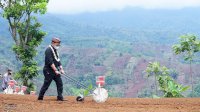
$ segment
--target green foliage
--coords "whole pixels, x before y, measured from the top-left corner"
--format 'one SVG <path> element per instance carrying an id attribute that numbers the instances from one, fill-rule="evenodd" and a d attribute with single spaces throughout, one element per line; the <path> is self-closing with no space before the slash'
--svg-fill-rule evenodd
<path id="1" fill-rule="evenodd" d="M 181 93 L 185 91 L 189 88 L 188 86 L 184 87 L 183 86 L 178 84 L 169 76 L 161 76 L 161 74 L 158 78 L 158 79 L 160 90 L 164 92 L 164 97 L 184 97 Z"/>
<path id="2" fill-rule="evenodd" d="M 151 63 L 150 61 L 149 65 L 148 65 L 146 70 L 147 74 L 148 77 L 152 75 L 157 75 L 155 76 L 159 75 L 160 69 L 159 71 L 160 67 L 160 63 L 158 62 Z"/>
<path id="3" fill-rule="evenodd" d="M 84 96 L 88 96 L 89 95 L 91 90 L 93 90 L 93 86 L 94 85 L 90 84 L 87 89 L 84 90 L 83 94 Z"/>
<path id="4" fill-rule="evenodd" d="M 185 59 L 184 57 L 185 61 L 192 61 L 195 53 L 200 51 L 200 39 L 199 41 L 195 35 L 184 35 L 180 37 L 180 44 L 173 45 L 173 48 L 172 46 L 174 53 L 178 55 L 179 54 L 184 53 Z"/>
<path id="5" fill-rule="evenodd" d="M 41 43 L 45 35 L 45 33 L 40 30 L 41 24 L 37 22 L 37 18 L 31 15 L 33 13 L 37 13 L 44 14 L 46 11 L 47 0 L 39 0 L 35 1 L 31 0 L 14 0 L 16 1 L 8 0 L 1 0 L 0 3 L 0 7 L 3 11 L 3 17 L 7 19 L 9 23 L 9 26 L 12 37 L 15 42 L 15 45 L 13 46 L 13 50 L 17 56 L 17 57 L 22 63 L 23 64 L 20 71 L 17 73 L 16 78 L 21 80 L 23 85 L 28 86 L 28 90 L 30 93 L 30 90 L 34 90 L 34 86 L 31 80 L 38 75 L 38 70 L 37 63 L 32 59 L 37 55 L 37 51 L 36 49 Z"/>
<path id="6" fill-rule="evenodd" d="M 169 73 L 169 71 L 165 66 L 161 67 L 159 62 L 155 62 L 151 63 L 151 61 L 147 67 L 146 72 L 148 77 L 151 77 L 149 76 L 154 75 L 155 87 L 156 85 L 155 91 L 157 95 L 157 90 L 158 92 L 157 87 L 157 82 L 158 76 L 168 75 Z"/>
<path id="7" fill-rule="evenodd" d="M 193 80 L 192 69 L 191 64 L 195 55 L 195 53 L 196 53 L 200 51 L 200 39 L 199 41 L 195 35 L 184 35 L 180 37 L 180 43 L 175 45 L 172 47 L 175 54 L 177 55 L 183 53 L 184 55 L 184 59 L 185 61 L 189 61 L 190 63 L 190 74 L 191 78 L 192 90 L 192 94 L 194 90 L 193 87 Z"/>
<path id="8" fill-rule="evenodd" d="M 153 62 L 155 63 L 150 63 L 147 68 L 146 70 L 148 77 L 152 75 L 156 76 L 155 77 L 155 84 L 158 80 L 159 86 L 161 91 L 164 92 L 164 97 L 183 97 L 183 95 L 181 93 L 187 90 L 190 87 L 184 87 L 176 83 L 169 75 L 169 71 L 170 71 L 167 67 L 163 66 L 161 67 L 159 62 Z M 157 84 L 155 85 L 157 86 Z M 155 88 L 157 89 L 157 87 Z M 157 95 L 157 92 L 156 93 Z"/>
<path id="9" fill-rule="evenodd" d="M 168 75 L 169 73 L 169 72 L 168 68 L 164 66 L 162 67 L 161 67 L 159 62 L 155 62 L 151 63 L 150 61 L 149 65 L 148 65 L 146 70 L 147 74 L 148 77 L 152 75 L 158 76 L 161 75 Z"/>
<path id="10" fill-rule="evenodd" d="M 27 93 L 30 94 L 30 91 L 35 91 L 36 89 L 36 87 L 34 83 L 29 80 L 27 85 L 28 89 L 27 87 Z"/>
<path id="11" fill-rule="evenodd" d="M 46 6 L 48 1 L 46 0 L 1 0 L 0 2 L 0 6 L 5 12 L 4 11 L 3 15 L 5 18 L 9 18 L 11 17 L 15 19 L 20 19 L 24 12 L 25 13 L 30 13 L 34 12 L 35 13 L 39 13 L 43 14 L 45 13 L 47 9 Z"/>
<path id="12" fill-rule="evenodd" d="M 82 89 L 76 88 L 72 88 L 74 87 L 69 88 L 70 95 L 74 95 L 78 96 L 79 95 L 83 95 L 84 97 L 89 95 L 90 93 L 93 89 L 93 87 L 91 83 L 86 89 L 80 88 Z"/>
<path id="13" fill-rule="evenodd" d="M 28 41 L 26 45 L 24 47 L 23 44 L 18 45 L 14 45 L 13 47 L 13 51 L 16 53 L 19 60 L 22 61 L 23 64 L 20 71 L 19 71 L 17 76 L 15 77 L 18 79 L 22 80 L 23 84 L 24 85 L 28 86 L 29 89 L 26 89 L 29 91 L 34 89 L 31 82 L 29 84 L 28 82 L 38 75 L 38 69 L 37 62 L 32 59 L 37 55 L 37 51 L 36 49 L 40 44 L 42 41 L 42 39 L 45 35 L 45 33 L 39 30 L 39 27 L 42 26 L 38 23 L 33 24 L 35 25 L 30 25 L 30 29 L 29 32 L 30 38 L 29 36 Z M 24 37 L 25 35 L 23 30 L 25 26 L 23 25 L 19 25 L 21 26 L 18 30 L 20 36 Z"/>

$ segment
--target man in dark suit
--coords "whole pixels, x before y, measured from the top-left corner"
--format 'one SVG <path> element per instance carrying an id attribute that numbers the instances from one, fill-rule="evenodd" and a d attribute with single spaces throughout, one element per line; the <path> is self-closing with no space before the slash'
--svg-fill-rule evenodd
<path id="1" fill-rule="evenodd" d="M 44 81 L 44 83 L 40 91 L 38 98 L 38 100 L 43 100 L 44 95 L 46 91 L 50 85 L 53 79 L 55 81 L 57 88 L 57 94 L 58 92 L 57 100 L 59 101 L 63 101 L 63 95 L 62 97 L 63 87 L 63 83 L 61 78 L 61 74 L 64 74 L 64 71 L 62 65 L 60 61 L 59 55 L 57 51 L 57 48 L 58 50 L 61 42 L 59 38 L 52 38 L 52 40 L 51 45 L 49 45 L 45 52 L 45 65 L 43 69 L 43 73 L 45 78 Z"/>

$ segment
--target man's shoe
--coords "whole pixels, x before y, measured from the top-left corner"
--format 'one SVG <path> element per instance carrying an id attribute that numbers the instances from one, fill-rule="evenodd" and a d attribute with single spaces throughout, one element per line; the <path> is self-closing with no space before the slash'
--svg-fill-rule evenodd
<path id="1" fill-rule="evenodd" d="M 38 97 L 38 100 L 43 100 L 43 98 Z"/>
<path id="2" fill-rule="evenodd" d="M 57 101 L 65 101 L 62 99 L 57 99 Z"/>

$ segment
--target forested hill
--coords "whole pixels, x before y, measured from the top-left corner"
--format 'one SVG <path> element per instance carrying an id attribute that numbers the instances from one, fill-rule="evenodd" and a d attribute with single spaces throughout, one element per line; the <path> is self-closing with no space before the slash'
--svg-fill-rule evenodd
<path id="1" fill-rule="evenodd" d="M 191 9 L 169 10 L 148 10 L 137 8 L 129 8 L 119 11 L 115 11 L 95 13 L 87 13 L 76 15 L 66 15 L 46 14 L 38 17 L 39 22 L 43 23 L 42 30 L 48 32 L 44 40 L 38 49 L 38 55 L 36 58 L 38 62 L 38 66 L 42 67 L 44 63 L 44 50 L 49 43 L 52 37 L 56 36 L 60 37 L 62 41 L 61 54 L 62 62 L 67 73 L 75 77 L 79 80 L 88 84 L 90 79 L 94 85 L 95 76 L 100 75 L 107 75 L 107 81 L 108 89 L 112 91 L 110 96 L 131 97 L 142 96 L 147 89 L 150 94 L 151 90 L 147 85 L 151 86 L 152 83 L 147 84 L 144 71 L 149 61 L 158 61 L 170 68 L 173 68 L 175 72 L 176 80 L 186 85 L 189 84 L 187 75 L 188 73 L 188 64 L 184 62 L 181 58 L 174 55 L 171 50 L 171 46 L 177 42 L 179 36 L 187 33 L 191 34 L 200 35 L 200 9 L 196 8 Z M 20 67 L 20 63 L 16 59 L 12 49 L 13 40 L 10 36 L 8 28 L 8 24 L 6 20 L 0 17 L 0 73 L 4 72 L 6 67 L 10 67 L 17 71 Z M 199 77 L 200 70 L 198 69 L 199 59 L 194 66 L 194 76 Z M 66 85 L 65 91 L 69 94 L 73 94 L 74 90 L 73 86 Z M 35 82 L 39 89 L 42 84 L 43 77 L 41 74 Z M 55 94 L 54 90 L 50 89 L 51 95 Z M 42 74 L 42 68 L 39 73 Z M 198 78 L 195 79 L 198 83 Z"/>
<path id="2" fill-rule="evenodd" d="M 59 29 L 59 31 L 63 33 L 63 37 L 69 38 L 82 36 L 93 37 L 98 37 L 96 36 L 107 37 L 122 40 L 135 41 L 133 40 L 140 41 L 149 41 L 161 43 L 160 42 L 168 43 L 173 41 L 173 39 L 183 34 L 190 33 L 199 35 L 200 23 L 200 8 L 187 9 L 177 10 L 148 10 L 137 8 L 128 8 L 121 11 L 115 11 L 95 13 L 87 13 L 76 15 L 58 15 L 48 14 L 42 17 L 41 16 L 41 20 L 45 25 L 45 26 L 48 31 L 55 32 L 54 34 L 59 33 L 58 30 L 54 30 L 54 28 Z M 57 20 L 56 22 L 53 20 Z"/>
<path id="3" fill-rule="evenodd" d="M 87 13 L 75 15 L 65 15 L 47 14 L 39 17 L 39 19 L 43 25 L 43 29 L 48 32 L 47 38 L 55 35 L 60 35 L 61 38 L 67 39 L 75 37 L 106 37 L 123 40 L 132 40 L 136 39 L 141 40 L 148 37 L 149 40 L 153 40 L 164 37 L 171 38 L 169 37 L 175 38 L 182 34 L 188 33 L 199 34 L 200 24 L 200 8 L 194 8 L 175 10 L 148 10 L 137 8 L 129 8 L 119 11 L 115 11 L 95 13 Z M 0 18 L 0 37 L 9 35 L 6 21 Z"/>
<path id="4" fill-rule="evenodd" d="M 155 10 L 157 9 L 148 10 L 137 8 L 129 8 L 119 11 L 115 11 L 96 13 L 87 13 L 76 15 L 69 15 L 71 16 L 65 15 L 58 15 L 58 17 L 63 18 L 66 20 L 81 23 L 93 25 L 96 25 L 104 27 L 124 28 L 136 30 L 154 30 L 165 31 L 184 32 L 186 33 L 191 32 L 191 33 L 200 31 L 199 30 L 200 8 L 189 8 L 173 10 Z"/>

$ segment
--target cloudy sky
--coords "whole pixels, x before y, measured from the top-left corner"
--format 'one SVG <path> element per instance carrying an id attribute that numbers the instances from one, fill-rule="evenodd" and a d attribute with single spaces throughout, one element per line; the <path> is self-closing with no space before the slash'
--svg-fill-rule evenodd
<path id="1" fill-rule="evenodd" d="M 48 12 L 53 13 L 75 14 L 77 14 L 87 12 L 97 12 L 106 11 L 117 10 L 121 10 L 127 7 L 138 7 L 148 9 L 178 9 L 192 7 L 200 7 L 200 0 L 50 0 L 49 4 L 48 5 Z"/>

